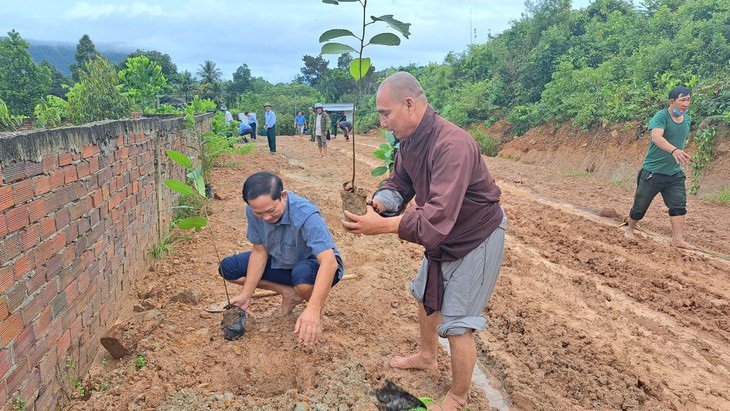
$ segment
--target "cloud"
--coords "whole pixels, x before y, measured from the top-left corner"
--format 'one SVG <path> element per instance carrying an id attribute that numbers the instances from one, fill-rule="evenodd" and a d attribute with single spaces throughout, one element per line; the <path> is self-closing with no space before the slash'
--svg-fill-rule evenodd
<path id="1" fill-rule="evenodd" d="M 159 5 L 151 5 L 141 2 L 135 2 L 130 5 L 120 5 L 108 3 L 106 4 L 97 4 L 93 5 L 87 2 L 78 2 L 65 13 L 66 18 L 71 19 L 95 19 L 113 16 L 117 17 L 121 16 L 133 18 L 145 15 L 152 16 L 161 17 L 166 15 L 164 8 Z"/>

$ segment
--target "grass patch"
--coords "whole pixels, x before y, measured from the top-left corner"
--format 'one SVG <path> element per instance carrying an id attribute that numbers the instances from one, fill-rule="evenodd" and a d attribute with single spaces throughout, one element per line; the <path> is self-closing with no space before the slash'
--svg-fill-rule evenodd
<path id="1" fill-rule="evenodd" d="M 703 198 L 708 201 L 712 202 L 717 203 L 724 206 L 730 206 L 730 190 L 726 185 L 722 190 L 718 192 L 713 194 L 705 195 Z"/>
<path id="2" fill-rule="evenodd" d="M 500 149 L 501 142 L 499 138 L 491 135 L 486 132 L 486 130 L 480 127 L 477 127 L 469 131 L 470 133 L 477 143 L 480 149 L 481 153 L 487 156 L 491 157 L 495 157 L 498 153 Z"/>
<path id="3" fill-rule="evenodd" d="M 625 184 L 622 178 L 618 177 L 614 177 L 611 181 L 611 183 L 620 188 L 623 189 L 625 188 Z"/>
<path id="4" fill-rule="evenodd" d="M 171 223 L 168 227 L 162 239 L 156 244 L 148 249 L 148 254 L 152 259 L 157 260 L 161 259 L 165 256 L 171 254 L 174 249 L 174 243 L 189 238 L 188 236 L 181 235 L 175 232 L 175 224 Z"/>

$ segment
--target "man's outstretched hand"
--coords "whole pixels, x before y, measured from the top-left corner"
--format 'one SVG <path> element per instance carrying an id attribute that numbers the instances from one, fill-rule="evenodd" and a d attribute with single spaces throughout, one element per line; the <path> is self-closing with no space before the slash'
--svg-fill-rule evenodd
<path id="1" fill-rule="evenodd" d="M 353 234 L 375 235 L 379 234 L 394 233 L 398 233 L 398 226 L 400 222 L 401 216 L 393 217 L 382 217 L 375 209 L 375 207 L 383 211 L 383 204 L 376 200 L 367 206 L 367 210 L 365 215 L 360 216 L 344 210 L 344 215 L 352 221 L 341 220 L 343 227 L 349 232 Z"/>

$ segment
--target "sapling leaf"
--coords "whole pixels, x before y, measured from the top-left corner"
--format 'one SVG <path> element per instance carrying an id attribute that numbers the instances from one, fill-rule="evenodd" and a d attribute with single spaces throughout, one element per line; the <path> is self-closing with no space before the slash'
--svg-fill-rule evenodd
<path id="1" fill-rule="evenodd" d="M 167 150 L 166 153 L 171 159 L 181 165 L 187 169 L 192 169 L 192 164 L 190 158 L 183 154 L 177 151 L 173 150 Z"/>
<path id="2" fill-rule="evenodd" d="M 322 46 L 321 54 L 343 54 L 348 53 L 355 52 L 357 51 L 353 48 L 351 46 L 339 43 L 327 43 Z"/>
<path id="3" fill-rule="evenodd" d="M 385 166 L 379 166 L 377 167 L 371 171 L 371 175 L 374 176 L 380 176 L 384 174 L 388 171 L 388 168 Z"/>
<path id="4" fill-rule="evenodd" d="M 340 37 L 349 36 L 356 37 L 350 30 L 342 29 L 332 29 L 325 32 L 320 36 L 319 41 L 321 43 Z"/>
<path id="5" fill-rule="evenodd" d="M 406 38 L 409 38 L 410 34 L 409 28 L 411 24 L 402 22 L 393 18 L 393 15 L 384 15 L 379 17 L 371 16 L 372 21 L 382 21 L 388 24 L 389 26 L 398 31 Z"/>
<path id="6" fill-rule="evenodd" d="M 352 77 L 358 82 L 367 73 L 370 68 L 371 64 L 370 58 L 356 58 L 351 61 L 349 69 Z"/>
<path id="7" fill-rule="evenodd" d="M 401 41 L 397 35 L 390 33 L 380 33 L 371 38 L 368 44 L 382 45 L 391 46 L 396 46 L 400 45 Z"/>
<path id="8" fill-rule="evenodd" d="M 193 216 L 180 220 L 177 224 L 180 229 L 186 229 L 195 228 L 197 232 L 201 228 L 207 225 L 207 219 L 202 216 Z"/>
<path id="9" fill-rule="evenodd" d="M 193 179 L 192 181 L 194 186 L 197 191 L 201 196 L 206 197 L 205 190 L 205 185 L 204 180 L 202 174 Z"/>
<path id="10" fill-rule="evenodd" d="M 191 187 L 184 183 L 176 180 L 165 180 L 165 184 L 171 189 L 176 192 L 183 195 L 190 196 L 195 196 L 195 191 Z"/>
<path id="11" fill-rule="evenodd" d="M 384 151 L 382 150 L 377 150 L 373 152 L 373 156 L 378 159 L 382 160 L 386 160 L 387 157 Z"/>

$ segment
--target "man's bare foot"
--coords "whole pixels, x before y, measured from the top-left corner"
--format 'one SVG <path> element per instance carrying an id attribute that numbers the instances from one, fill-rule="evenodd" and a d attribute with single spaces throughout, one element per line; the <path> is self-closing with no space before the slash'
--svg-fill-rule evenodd
<path id="1" fill-rule="evenodd" d="M 683 240 L 672 239 L 672 245 L 678 248 L 693 250 L 697 248 L 695 246 L 690 244 Z"/>
<path id="2" fill-rule="evenodd" d="M 275 314 L 275 316 L 280 317 L 284 317 L 290 314 L 296 306 L 305 300 L 294 293 L 292 295 L 284 296 L 281 304 L 279 308 Z"/>
<path id="3" fill-rule="evenodd" d="M 428 410 L 443 411 L 458 411 L 466 408 L 467 404 L 466 399 L 459 399 L 454 396 L 449 391 L 440 401 L 430 404 L 427 408 Z"/>
<path id="4" fill-rule="evenodd" d="M 631 229 L 627 227 L 626 229 L 625 227 L 624 234 L 625 238 L 632 239 L 636 238 L 635 237 L 633 229 Z"/>
<path id="5" fill-rule="evenodd" d="M 401 369 L 434 369 L 438 368 L 438 364 L 436 358 L 428 358 L 424 356 L 421 352 L 415 354 L 407 357 L 395 357 L 391 360 L 390 365 L 391 367 Z"/>

